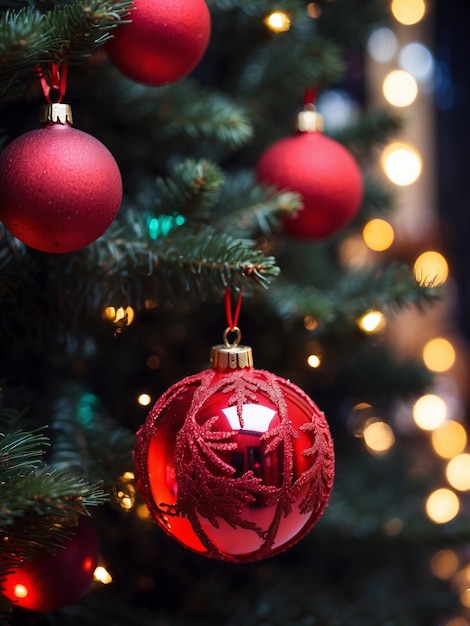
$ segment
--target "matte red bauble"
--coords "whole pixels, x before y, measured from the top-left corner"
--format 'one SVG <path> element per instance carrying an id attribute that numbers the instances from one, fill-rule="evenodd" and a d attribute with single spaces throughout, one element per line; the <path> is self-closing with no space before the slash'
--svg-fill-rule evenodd
<path id="1" fill-rule="evenodd" d="M 154 519 L 165 532 L 185 546 L 202 555 L 216 559 L 241 563 L 269 557 L 287 549 L 298 541 L 311 529 L 326 507 L 334 478 L 334 455 L 332 439 L 324 415 L 306 393 L 292 383 L 269 372 L 252 368 L 251 348 L 244 346 L 214 346 L 212 350 L 212 368 L 184 379 L 172 386 L 154 405 L 138 434 L 135 452 L 137 485 Z"/>
<path id="2" fill-rule="evenodd" d="M 281 139 L 269 147 L 261 156 L 257 165 L 257 176 L 260 181 L 275 186 L 278 190 L 287 189 L 298 192 L 303 198 L 303 208 L 296 214 L 287 217 L 284 222 L 284 231 L 295 238 L 307 240 L 317 240 L 335 234 L 349 223 L 359 210 L 363 195 L 363 181 L 359 166 L 348 150 L 342 145 L 319 131 L 313 132 L 301 132 L 293 136 Z"/>
<path id="3" fill-rule="evenodd" d="M 110 225 L 119 210 L 122 197 L 122 180 L 116 161 L 107 148 L 96 138 L 84 132 L 73 128 L 68 121 L 60 122 L 57 111 L 63 112 L 68 105 L 54 104 L 48 106 L 47 121 L 42 128 L 28 132 L 10 143 L 0 155 L 0 220 L 13 235 L 29 247 L 45 252 L 56 253 L 72 252 L 88 245 L 104 233 Z"/>
<path id="4" fill-rule="evenodd" d="M 54 553 L 50 553 L 44 549 L 37 551 L 32 559 L 23 562 L 14 570 L 9 572 L 2 578 L 1 587 L 2 593 L 19 607 L 42 612 L 58 610 L 79 600 L 86 592 L 92 580 L 98 557 L 98 544 L 96 532 L 90 521 L 86 518 L 80 518 L 73 537 Z"/>
<path id="5" fill-rule="evenodd" d="M 198 64 L 206 50 L 210 39 L 211 21 L 209 10 L 204 0 L 134 0 L 134 9 L 130 14 L 131 23 L 119 26 L 114 32 L 114 36 L 106 46 L 111 61 L 121 72 L 133 81 L 153 86 L 161 86 L 175 82 L 189 74 Z"/>

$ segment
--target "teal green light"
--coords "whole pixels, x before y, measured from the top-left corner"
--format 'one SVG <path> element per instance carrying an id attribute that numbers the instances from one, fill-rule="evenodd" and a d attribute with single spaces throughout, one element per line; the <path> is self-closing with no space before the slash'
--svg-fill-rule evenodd
<path id="1" fill-rule="evenodd" d="M 149 218 L 148 223 L 149 236 L 153 239 L 157 239 L 159 237 L 166 236 L 172 229 L 185 223 L 185 217 L 179 214 L 175 214 L 171 215 L 161 215 L 157 217 Z"/>
<path id="2" fill-rule="evenodd" d="M 77 416 L 79 421 L 83 426 L 87 427 L 91 426 L 95 412 L 98 406 L 98 399 L 94 394 L 90 393 L 83 393 L 78 402 L 77 407 Z"/>

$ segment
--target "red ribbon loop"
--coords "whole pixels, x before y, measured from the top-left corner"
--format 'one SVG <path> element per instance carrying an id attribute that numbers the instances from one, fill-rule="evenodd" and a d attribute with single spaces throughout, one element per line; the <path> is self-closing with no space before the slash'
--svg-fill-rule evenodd
<path id="1" fill-rule="evenodd" d="M 68 69 L 67 65 L 60 66 L 54 62 L 50 66 L 50 83 L 41 71 L 40 80 L 44 96 L 48 104 L 57 103 L 61 103 L 63 97 L 66 89 L 67 73 Z"/>
<path id="2" fill-rule="evenodd" d="M 230 291 L 227 287 L 225 290 L 225 306 L 227 322 L 228 328 L 232 331 L 238 327 L 238 321 L 241 308 L 242 299 L 242 295 L 241 290 L 238 294 L 238 298 L 233 315 L 232 316 L 231 297 Z"/>

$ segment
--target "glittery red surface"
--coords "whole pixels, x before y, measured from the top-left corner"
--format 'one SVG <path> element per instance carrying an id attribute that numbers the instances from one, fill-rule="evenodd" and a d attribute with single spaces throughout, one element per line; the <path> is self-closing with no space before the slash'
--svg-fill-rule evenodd
<path id="1" fill-rule="evenodd" d="M 190 549 L 212 558 L 236 562 L 247 562 L 269 557 L 286 549 L 301 539 L 313 526 L 325 509 L 333 484 L 334 470 L 333 444 L 325 416 L 300 388 L 286 380 L 266 371 L 247 368 L 223 373 L 211 369 L 186 378 L 174 385 L 156 402 L 138 433 L 135 454 L 137 484 L 154 519 L 172 537 Z"/>

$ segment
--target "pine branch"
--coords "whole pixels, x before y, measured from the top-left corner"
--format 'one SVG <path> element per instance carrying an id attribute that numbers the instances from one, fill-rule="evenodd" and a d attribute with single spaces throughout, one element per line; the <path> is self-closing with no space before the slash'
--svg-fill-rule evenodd
<path id="1" fill-rule="evenodd" d="M 228 177 L 224 186 L 221 191 L 221 197 L 216 211 L 214 215 L 214 223 L 218 231 L 230 232 L 233 237 L 255 237 L 261 234 L 265 236 L 273 235 L 279 225 L 279 218 L 297 210 L 302 206 L 302 201 L 298 193 L 287 191 L 277 191 L 271 187 L 267 188 L 261 186 L 256 182 L 252 173 L 247 171 L 243 171 Z"/>
<path id="2" fill-rule="evenodd" d="M 179 215 L 196 220 L 204 220 L 208 218 L 214 205 L 219 201 L 220 189 L 224 181 L 224 175 L 220 168 L 214 164 L 204 160 L 187 159 L 175 167 L 171 177 L 161 178 L 156 179 L 154 188 L 143 191 L 138 198 L 138 203 L 142 210 L 155 212 L 158 217 L 164 216 Z"/>
<path id="3" fill-rule="evenodd" d="M 105 3 L 100 0 L 83 0 L 62 6 L 57 6 L 46 13 L 40 13 L 36 7 L 24 6 L 17 11 L 9 10 L 0 15 L 0 94 L 12 90 L 37 77 L 39 67 L 51 62 L 76 63 L 82 62 L 86 59 L 109 38 L 109 30 L 123 21 L 127 15 L 132 4 L 129 0 L 117 0 Z"/>
<path id="4" fill-rule="evenodd" d="M 372 308 L 391 315 L 410 305 L 415 305 L 421 310 L 440 299 L 441 290 L 430 286 L 421 286 L 407 267 L 393 264 L 384 270 L 344 275 L 339 277 L 334 289 L 319 289 L 312 285 L 304 286 L 280 283 L 268 295 L 268 299 L 275 311 L 283 318 L 295 317 L 301 318 L 307 315 L 314 317 L 318 322 L 327 325 L 348 320 L 355 322 L 359 316 Z"/>

